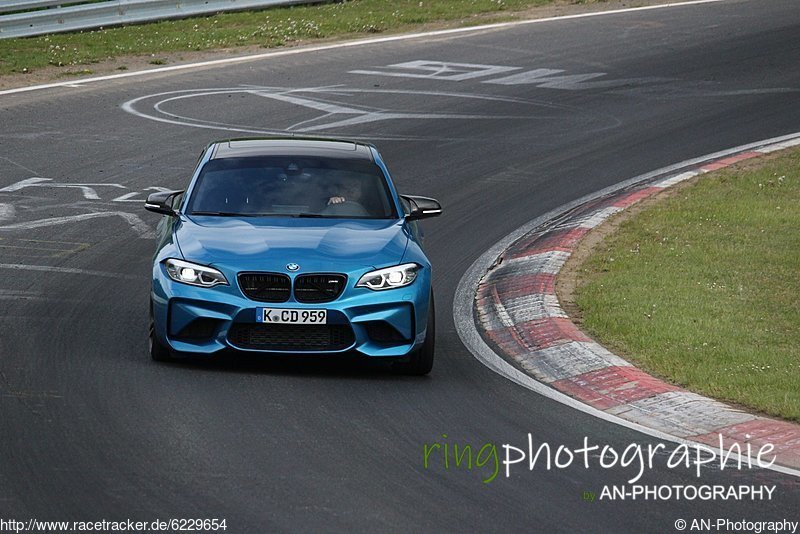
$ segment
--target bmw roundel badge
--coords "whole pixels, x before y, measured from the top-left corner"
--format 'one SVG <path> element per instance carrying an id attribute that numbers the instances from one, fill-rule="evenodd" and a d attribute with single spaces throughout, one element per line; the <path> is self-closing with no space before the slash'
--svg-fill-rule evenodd
<path id="1" fill-rule="evenodd" d="M 286 269 L 291 272 L 295 272 L 299 270 L 300 268 L 300 266 L 298 264 L 294 263 L 290 263 L 286 265 Z"/>

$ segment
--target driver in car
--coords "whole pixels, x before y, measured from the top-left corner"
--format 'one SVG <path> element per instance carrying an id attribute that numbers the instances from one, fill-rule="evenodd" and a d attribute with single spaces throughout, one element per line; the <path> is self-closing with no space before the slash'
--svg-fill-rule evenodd
<path id="1" fill-rule="evenodd" d="M 345 202 L 351 202 L 360 203 L 362 196 L 362 184 L 360 179 L 353 177 L 342 177 L 337 183 L 334 188 L 336 192 L 327 200 L 327 205 L 341 204 Z"/>

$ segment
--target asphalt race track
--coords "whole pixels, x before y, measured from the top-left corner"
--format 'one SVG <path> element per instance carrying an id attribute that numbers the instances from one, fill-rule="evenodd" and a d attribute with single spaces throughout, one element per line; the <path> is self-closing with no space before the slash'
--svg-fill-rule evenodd
<path id="1" fill-rule="evenodd" d="M 640 484 L 777 485 L 771 501 L 583 501 L 583 494 L 632 478 L 632 468 L 518 469 L 484 484 L 492 466 L 446 469 L 440 456 L 423 466 L 424 443 L 524 445 L 530 432 L 536 442 L 578 447 L 584 438 L 622 450 L 630 443 L 651 443 L 654 439 L 593 418 L 514 385 L 481 365 L 458 340 L 451 311 L 455 287 L 470 264 L 496 241 L 533 218 L 581 196 L 668 164 L 757 140 L 800 131 L 800 7 L 795 0 L 747 0 L 668 8 L 322 51 L 247 63 L 0 96 L 0 518 L 64 520 L 226 518 L 229 533 L 286 530 L 472 531 L 671 532 L 676 519 L 799 520 L 800 480 L 770 471 L 704 470 L 698 479 L 692 470 L 658 467 L 646 472 Z M 142 198 L 155 188 L 183 188 L 202 147 L 215 138 L 285 133 L 353 137 L 376 142 L 402 192 L 438 198 L 446 214 L 425 224 L 437 298 L 437 361 L 431 376 L 420 379 L 395 376 L 379 368 L 333 362 L 235 360 L 217 364 L 158 365 L 149 359 L 146 340 L 149 265 L 157 216 L 143 211 Z"/>

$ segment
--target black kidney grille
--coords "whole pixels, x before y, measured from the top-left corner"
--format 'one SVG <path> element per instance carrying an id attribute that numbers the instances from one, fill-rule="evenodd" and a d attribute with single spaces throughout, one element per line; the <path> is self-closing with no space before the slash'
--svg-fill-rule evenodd
<path id="1" fill-rule="evenodd" d="M 350 326 L 345 324 L 314 325 L 270 324 L 250 323 L 236 323 L 231 328 L 228 335 L 229 341 L 234 345 L 241 348 L 269 351 L 327 351 L 342 350 L 351 346 L 355 340 L 353 332 Z"/>
<path id="2" fill-rule="evenodd" d="M 287 275 L 276 273 L 239 273 L 238 278 L 239 284 L 245 296 L 253 300 L 265 302 L 284 302 L 288 300 L 291 292 L 291 280 Z"/>
<path id="3" fill-rule="evenodd" d="M 296 277 L 294 284 L 294 297 L 298 302 L 309 303 L 321 303 L 333 301 L 340 296 L 346 284 L 347 276 L 340 274 L 309 274 Z"/>

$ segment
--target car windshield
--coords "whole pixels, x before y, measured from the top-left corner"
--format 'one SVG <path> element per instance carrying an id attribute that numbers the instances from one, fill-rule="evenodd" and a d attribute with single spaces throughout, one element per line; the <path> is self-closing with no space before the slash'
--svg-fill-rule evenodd
<path id="1" fill-rule="evenodd" d="M 337 218 L 396 218 L 396 211 L 383 173 L 375 163 L 365 160 L 303 156 L 291 157 L 255 157 L 226 158 L 208 161 L 203 168 L 189 199 L 187 212 L 192 215 L 267 217 L 271 216 Z"/>

